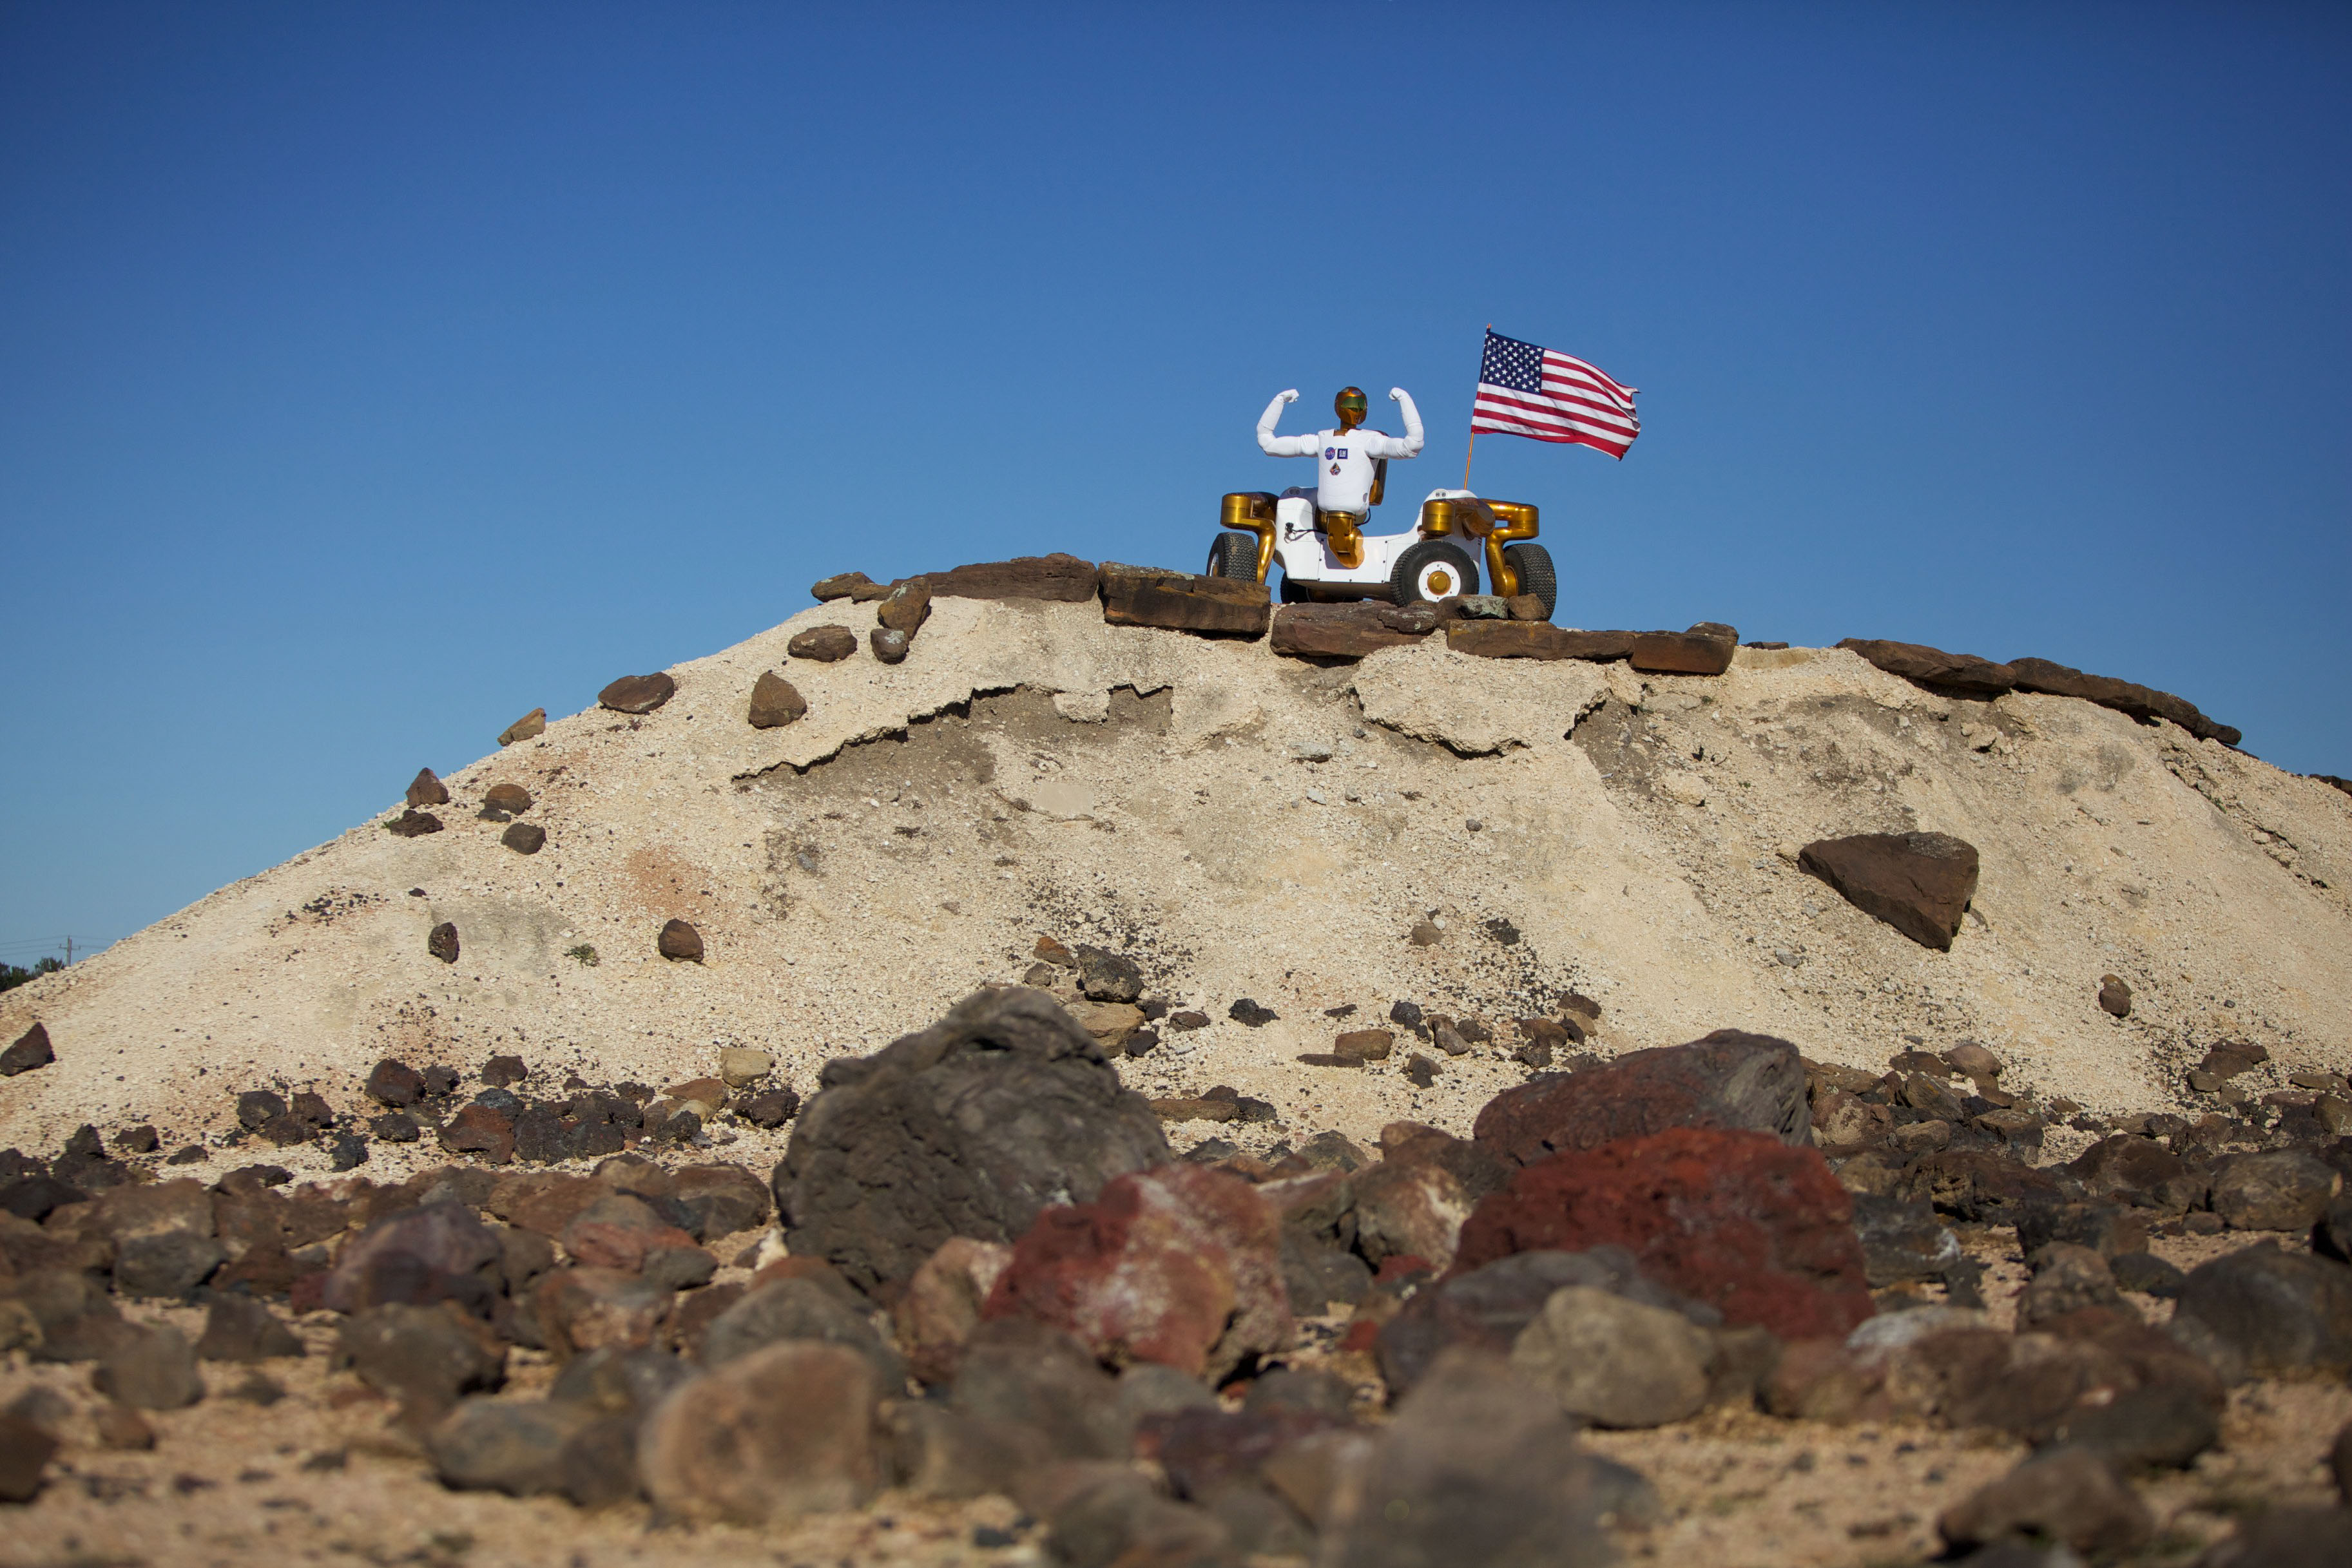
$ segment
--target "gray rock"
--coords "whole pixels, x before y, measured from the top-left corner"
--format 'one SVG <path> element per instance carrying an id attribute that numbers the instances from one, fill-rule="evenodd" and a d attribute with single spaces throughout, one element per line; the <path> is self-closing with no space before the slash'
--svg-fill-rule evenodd
<path id="1" fill-rule="evenodd" d="M 1602 1520 L 1624 1478 L 1603 1469 L 1577 1441 L 1575 1426 L 1548 1394 L 1529 1386 L 1497 1358 L 1457 1348 L 1442 1358 L 1405 1398 L 1353 1484 L 1334 1488 L 1323 1518 L 1326 1562 L 1349 1568 L 1597 1568 L 1613 1556 Z"/>
<path id="2" fill-rule="evenodd" d="M 877 662 L 886 664 L 897 664 L 904 662 L 910 647 L 910 637 L 907 632 L 878 626 L 868 633 L 869 647 Z"/>
<path id="3" fill-rule="evenodd" d="M 964 1412 L 929 1401 L 902 1401 L 888 1406 L 886 1412 L 891 1444 L 891 1467 L 899 1485 L 917 1497 L 949 1500 L 1011 1492 L 1020 1474 L 1053 1458 L 1046 1443 L 1034 1427 L 980 1419 Z"/>
<path id="4" fill-rule="evenodd" d="M 2178 1215 L 2206 1201 L 2207 1181 L 2165 1147 L 2148 1138 L 2119 1134 L 2095 1143 L 2066 1168 L 2090 1197 L 2149 1208 L 2164 1215 Z"/>
<path id="5" fill-rule="evenodd" d="M 2083 1552 L 2107 1555 L 2137 1550 L 2154 1535 L 2154 1519 L 2145 1505 L 2097 1455 L 2085 1448 L 2062 1448 L 2030 1459 L 1945 1511 L 1937 1525 L 1942 1537 L 1955 1548 L 1989 1543 L 2021 1535 L 2057 1541 Z"/>
<path id="6" fill-rule="evenodd" d="M 1026 988 L 973 995 L 931 1029 L 903 1038 L 867 1059 L 833 1061 L 824 1071 L 824 1087 L 801 1112 L 788 1152 L 771 1180 L 792 1250 L 825 1257 L 862 1289 L 908 1277 L 950 1235 L 1010 1243 L 1051 1203 L 1090 1202 L 1110 1177 L 1165 1162 L 1170 1156 L 1159 1119 L 1142 1097 L 1124 1088 L 1100 1047 L 1051 998 Z"/>
<path id="7" fill-rule="evenodd" d="M 2205 1357 L 2228 1380 L 2235 1382 L 2252 1376 L 2352 1370 L 2352 1267 L 2312 1255 L 2288 1253 L 2260 1244 L 2206 1263 L 2189 1272 L 2169 1329 L 2173 1335 Z"/>
<path id="8" fill-rule="evenodd" d="M 131 1239 L 119 1244 L 114 1273 L 116 1289 L 125 1296 L 184 1300 L 226 1259 L 226 1251 L 215 1239 L 178 1230 Z"/>
<path id="9" fill-rule="evenodd" d="M 2121 1294 L 2105 1259 L 2090 1248 L 2062 1241 L 2045 1245 L 2035 1260 L 2035 1271 L 2018 1301 L 2018 1322 L 2021 1329 L 2035 1326 L 2074 1312 L 2095 1306 L 2137 1316 Z"/>
<path id="10" fill-rule="evenodd" d="M 2196 1390 L 2178 1383 L 2159 1382 L 2123 1391 L 2106 1405 L 2081 1407 L 2060 1426 L 2054 1437 L 2058 1444 L 2089 1449 L 2122 1475 L 2165 1469 L 2185 1469 L 2220 1439 L 2219 1412 Z"/>
<path id="11" fill-rule="evenodd" d="M 813 1341 L 834 1343 L 856 1352 L 873 1367 L 877 1387 L 896 1389 L 905 1384 L 906 1366 L 898 1352 L 881 1337 L 863 1311 L 842 1299 L 844 1295 L 807 1279 L 787 1279 L 759 1286 L 713 1320 L 702 1341 L 701 1359 L 706 1366 L 718 1367 L 772 1343 L 787 1341 Z"/>
<path id="12" fill-rule="evenodd" d="M 1517 1336 L 1509 1356 L 1512 1368 L 1557 1398 L 1564 1411 L 1607 1427 L 1648 1427 L 1681 1419 L 1703 1408 L 1708 1393 L 1712 1340 L 1680 1313 L 1633 1301 L 1601 1289 L 1572 1285 L 1553 1292 L 1539 1313 Z"/>
<path id="13" fill-rule="evenodd" d="M 1076 948 L 1080 990 L 1092 1000 L 1128 1003 L 1135 1001 L 1142 991 L 1142 977 L 1137 965 L 1127 956 L 1082 943 Z"/>
<path id="14" fill-rule="evenodd" d="M 587 1352 L 567 1364 L 548 1394 L 551 1400 L 590 1405 L 601 1414 L 638 1417 L 649 1412 L 668 1392 L 695 1376 L 695 1369 L 678 1357 L 663 1351 L 646 1348 L 603 1347 Z"/>
<path id="15" fill-rule="evenodd" d="M 1110 1568 L 1123 1563 L 1222 1563 L 1233 1561 L 1230 1539 L 1223 1523 L 1210 1511 L 1166 1499 L 1141 1475 L 1127 1466 L 1095 1465 L 1057 1467 L 1061 1473 L 1036 1484 L 1039 1492 L 1050 1489 L 1051 1500 L 1037 1497 L 1048 1524 L 1050 1550 L 1055 1562 L 1069 1568 Z"/>
<path id="16" fill-rule="evenodd" d="M 1875 1290 L 1902 1282 L 1938 1279 L 1964 1256 L 1955 1233 L 1938 1219 L 1931 1204 L 1921 1200 L 1863 1194 L 1853 1197 L 1853 1227 L 1862 1242 L 1868 1284 Z"/>
<path id="17" fill-rule="evenodd" d="M 1119 1397 L 1119 1385 L 1075 1338 L 1047 1326 L 1021 1319 L 1002 1319 L 981 1324 L 966 1343 L 950 1395 L 950 1406 L 975 1419 L 1028 1427 L 1041 1435 L 1049 1451 L 1057 1458 L 1123 1459 L 1130 1454 L 1137 1416 Z"/>
<path id="18" fill-rule="evenodd" d="M 2112 1260 L 2110 1265 L 2112 1274 L 2120 1290 L 2151 1295 L 2162 1299 L 2178 1298 L 2186 1279 L 2185 1273 L 2168 1261 L 2143 1251 L 2123 1254 Z"/>
<path id="19" fill-rule="evenodd" d="M 45 1479 L 46 1469 L 58 1445 L 57 1437 L 40 1425 L 22 1416 L 11 1413 L 0 1415 L 0 1501 L 24 1504 L 37 1495 Z"/>
<path id="20" fill-rule="evenodd" d="M 2197 1560 L 2196 1568 L 2340 1568 L 2352 1552 L 2352 1508 L 2273 1507 L 2242 1522 L 2233 1534 L 2216 1543 Z"/>
<path id="21" fill-rule="evenodd" d="M 2288 1148 L 2231 1155 L 2215 1163 L 2209 1198 L 2212 1208 L 2232 1228 L 2307 1232 L 2318 1222 L 2343 1188 L 2342 1176 L 2300 1148 Z"/>
<path id="22" fill-rule="evenodd" d="M 1573 1286 L 1605 1291 L 1648 1307 L 1680 1313 L 1696 1328 L 1711 1331 L 1721 1323 L 1720 1314 L 1701 1303 L 1688 1301 L 1640 1276 L 1632 1253 L 1619 1247 L 1599 1247 L 1581 1252 L 1532 1250 L 1515 1254 L 1422 1289 L 1381 1328 L 1376 1350 L 1384 1378 L 1394 1392 L 1414 1388 L 1442 1352 L 1455 1345 L 1506 1356 L 1559 1290 Z"/>
<path id="23" fill-rule="evenodd" d="M 1123 1411 L 1135 1422 L 1148 1416 L 1169 1415 L 1190 1409 L 1218 1409 L 1217 1396 L 1204 1382 L 1159 1362 L 1139 1361 L 1125 1367 L 1118 1377 L 1118 1396 Z"/>
<path id="24" fill-rule="evenodd" d="M 200 1401 L 206 1393 L 193 1348 L 176 1329 L 126 1324 L 127 1331 L 114 1337 L 93 1375 L 92 1385 L 99 1392 L 134 1408 L 148 1410 L 175 1410 Z"/>
<path id="25" fill-rule="evenodd" d="M 497 1490 L 518 1498 L 562 1491 L 563 1484 L 562 1458 L 567 1442 L 599 1417 L 599 1413 L 587 1406 L 533 1400 L 504 1400 L 477 1397 L 464 1400 L 427 1430 L 425 1440 L 425 1450 L 440 1479 L 452 1489 Z"/>
<path id="26" fill-rule="evenodd" d="M 559 1458 L 562 1494 L 581 1508 L 600 1508 L 634 1500 L 641 1495 L 636 1459 L 639 1423 L 631 1417 L 602 1415 L 569 1437 Z"/>
<path id="27" fill-rule="evenodd" d="M 351 1319 L 341 1327 L 334 1364 L 349 1368 L 372 1387 L 418 1412 L 438 1412 L 450 1406 L 465 1393 L 494 1390 L 504 1382 L 505 1349 L 487 1329 L 450 1301 L 427 1306 L 392 1304 L 373 1307 Z"/>
<path id="28" fill-rule="evenodd" d="M 208 1306 L 206 1326 L 194 1347 L 199 1360 L 232 1363 L 252 1363 L 272 1358 L 299 1357 L 305 1354 L 302 1343 L 264 1303 L 246 1295 L 215 1294 Z"/>

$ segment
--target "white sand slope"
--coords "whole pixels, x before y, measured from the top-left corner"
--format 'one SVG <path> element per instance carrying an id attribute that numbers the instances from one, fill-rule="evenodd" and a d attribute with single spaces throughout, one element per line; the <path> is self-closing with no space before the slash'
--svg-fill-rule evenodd
<path id="1" fill-rule="evenodd" d="M 402 840 L 375 821 L 194 904 L 79 966 L 0 997 L 0 1044 L 42 1020 L 58 1060 L 0 1084 L 0 1142 L 48 1150 L 77 1124 L 153 1121 L 175 1142 L 228 1127 L 237 1090 L 315 1087 L 344 1111 L 381 1056 L 474 1068 L 493 1052 L 520 1053 L 550 1094 L 566 1075 L 659 1083 L 711 1071 L 722 1045 L 767 1049 L 804 1092 L 821 1062 L 921 1026 L 981 982 L 1018 979 L 1041 933 L 1130 951 L 1158 995 L 1218 1020 L 1126 1065 L 1130 1082 L 1155 1095 L 1228 1084 L 1275 1102 L 1292 1132 L 1335 1125 L 1361 1137 L 1400 1115 L 1464 1130 L 1475 1107 L 1526 1071 L 1494 1050 L 1451 1061 L 1428 1092 L 1396 1071 L 1311 1069 L 1294 1061 L 1403 998 L 1498 1024 L 1579 988 L 1604 1004 L 1603 1050 L 1672 1043 L 1725 1025 L 1787 1036 L 1809 1054 L 1875 1068 L 1915 1034 L 1932 1048 L 1973 1037 L 2010 1060 L 2012 1079 L 2107 1112 L 2178 1103 L 2180 1066 L 2225 1037 L 2262 1041 L 2280 1071 L 2352 1063 L 2352 797 L 2220 747 L 2069 699 L 2013 694 L 1988 706 L 1932 696 L 1836 650 L 1744 651 L 1724 678 L 1641 676 L 1624 666 L 1475 660 L 1430 643 L 1325 669 L 1275 656 L 1266 646 L 1104 625 L 1093 604 L 940 600 L 904 665 L 787 660 L 786 639 L 813 624 L 871 625 L 871 606 L 828 605 L 675 672 L 677 696 L 641 722 L 592 709 L 454 775 L 443 833 Z M 1916 828 L 1959 834 L 1982 852 L 1977 909 L 1950 954 L 1923 950 L 1793 867 L 1794 846 L 1817 836 Z M 548 847 L 525 858 L 473 812 L 496 781 L 529 789 Z M 743 716 L 752 682 L 781 668 L 811 705 L 799 725 L 755 732 Z M 709 946 L 702 966 L 658 957 L 655 933 L 673 915 L 693 921 Z M 2128 1021 L 2095 1005 L 2105 972 L 2137 993 Z M 455 967 L 427 956 L 426 931 L 447 920 L 461 933 Z M 1281 1015 L 1254 1030 L 1224 1016 L 1244 996 Z M 1404 935 L 1434 914 L 1445 940 L 1416 948 Z M 324 1155 L 306 1147 L 270 1155 L 304 1171 Z"/>

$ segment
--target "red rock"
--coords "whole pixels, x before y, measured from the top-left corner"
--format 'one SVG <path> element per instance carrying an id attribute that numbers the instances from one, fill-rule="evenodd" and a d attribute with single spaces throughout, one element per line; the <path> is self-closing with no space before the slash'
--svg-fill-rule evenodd
<path id="1" fill-rule="evenodd" d="M 1628 657 L 1633 668 L 1645 672 L 1720 675 L 1728 669 L 1737 646 L 1737 632 L 1729 629 L 1704 622 L 1685 632 L 1649 632 L 1634 634 Z"/>
<path id="2" fill-rule="evenodd" d="M 1153 1361 L 1216 1382 L 1252 1354 L 1268 1353 L 1287 1343 L 1294 1324 L 1281 1279 L 1278 1228 L 1273 1213 L 1246 1181 L 1203 1166 L 1175 1164 L 1115 1177 L 1092 1204 L 1048 1208 L 1014 1245 L 1013 1260 L 993 1288 L 983 1310 L 984 1318 L 1025 1317 L 1069 1331 L 1108 1362 Z"/>
<path id="3" fill-rule="evenodd" d="M 475 1153 L 491 1164 L 509 1164 L 513 1158 L 515 1143 L 512 1124 L 506 1115 L 488 1105 L 470 1103 L 460 1109 L 440 1131 L 440 1142 L 445 1150 L 453 1153 Z"/>
<path id="4" fill-rule="evenodd" d="M 1679 1128 L 1550 1156 L 1518 1171 L 1507 1189 L 1480 1202 L 1463 1229 L 1452 1272 L 1458 1274 L 1501 1257 L 1536 1249 L 1579 1251 L 1607 1243 L 1627 1248 L 1649 1279 L 1721 1311 L 1729 1325 L 1760 1324 L 1786 1340 L 1842 1334 L 1873 1314 L 1861 1245 L 1851 1223 L 1851 1201 L 1819 1154 L 1757 1133 Z"/>
<path id="5" fill-rule="evenodd" d="M 1616 1138 L 1653 1134 L 1678 1125 L 1765 1132 L 1795 1145 L 1811 1141 L 1804 1068 L 1794 1046 L 1775 1038 L 1723 1030 L 1685 1045 L 1634 1051 L 1582 1072 L 1543 1075 L 1498 1095 L 1480 1111 L 1474 1127 L 1477 1142 L 1511 1164 L 1525 1166 L 1567 1149 L 1591 1149 Z"/>
<path id="6" fill-rule="evenodd" d="M 935 596 L 984 599 L 1035 599 L 1078 603 L 1095 597 L 1097 573 L 1093 564 L 1059 551 L 1044 557 L 1024 557 L 1004 561 L 968 564 L 947 571 L 924 574 L 920 579 Z"/>

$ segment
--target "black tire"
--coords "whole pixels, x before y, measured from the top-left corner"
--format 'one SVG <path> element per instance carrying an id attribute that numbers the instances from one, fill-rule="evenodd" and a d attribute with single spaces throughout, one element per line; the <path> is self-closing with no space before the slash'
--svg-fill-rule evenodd
<path id="1" fill-rule="evenodd" d="M 1398 559 L 1391 576 L 1391 595 L 1396 605 L 1406 606 L 1477 591 L 1478 576 L 1470 557 L 1460 548 L 1445 539 L 1426 539 L 1409 548 Z M 1437 592 L 1437 579 L 1450 573 L 1452 585 Z"/>
<path id="2" fill-rule="evenodd" d="M 1520 593 L 1536 595 L 1541 602 L 1544 621 L 1552 620 L 1557 601 L 1557 580 L 1552 560 L 1544 546 L 1529 541 L 1506 545 L 1503 554 L 1517 578 Z"/>
<path id="3" fill-rule="evenodd" d="M 1312 596 L 1307 587 L 1286 571 L 1278 589 L 1278 601 L 1285 604 L 1296 604 L 1314 602 Z"/>
<path id="4" fill-rule="evenodd" d="M 1254 581 L 1257 580 L 1256 568 L 1258 539 L 1254 534 L 1226 531 L 1219 534 L 1212 546 L 1206 569 L 1207 576 Z"/>

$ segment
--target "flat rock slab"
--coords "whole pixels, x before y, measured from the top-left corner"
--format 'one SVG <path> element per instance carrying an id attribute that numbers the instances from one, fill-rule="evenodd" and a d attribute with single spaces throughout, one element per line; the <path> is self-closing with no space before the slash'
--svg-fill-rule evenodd
<path id="1" fill-rule="evenodd" d="M 1562 628 L 1535 619 L 1515 619 L 1507 621 L 1464 621 L 1447 626 L 1447 643 L 1454 652 L 1487 658 L 1578 659 L 1606 663 L 1629 656 L 1637 636 L 1630 632 L 1589 632 Z"/>
<path id="2" fill-rule="evenodd" d="M 1442 617 L 1436 607 L 1428 605 L 1401 606 L 1367 600 L 1357 603 L 1286 605 L 1273 612 L 1272 646 L 1275 653 L 1304 657 L 1360 658 L 1381 649 L 1416 643 L 1438 628 Z"/>
<path id="3" fill-rule="evenodd" d="M 1929 688 L 1976 697 L 1994 697 L 2011 690 L 2016 684 L 2016 672 L 2008 664 L 1995 663 L 1972 654 L 1952 653 L 1927 645 L 1885 640 L 1845 638 L 1836 646 L 1853 652 L 1878 669 Z"/>
<path id="4" fill-rule="evenodd" d="M 2143 722 L 2157 718 L 2168 720 L 2200 738 L 2212 738 L 2235 747 L 2243 737 L 2239 729 L 2213 722 L 2191 703 L 2177 695 L 2112 677 L 2095 675 L 2041 658 L 2021 658 L 2011 662 L 2015 689 L 2040 694 L 2075 697 L 2124 713 Z"/>
<path id="5" fill-rule="evenodd" d="M 1816 841 L 1802 848 L 1800 868 L 1825 882 L 1854 905 L 1924 946 L 1944 952 L 1950 949 L 1979 880 L 1979 854 L 1973 845 L 1947 834 L 1914 832 L 1902 834 L 1866 834 Z"/>
<path id="6" fill-rule="evenodd" d="M 1060 552 L 1045 556 L 1016 558 L 1011 560 L 962 565 L 943 572 L 924 574 L 920 580 L 935 596 L 987 599 L 1030 599 L 1077 602 L 1094 598 L 1097 586 L 1095 564 Z"/>
<path id="7" fill-rule="evenodd" d="M 542 735 L 546 728 L 546 713 L 544 707 L 536 707 L 502 731 L 497 738 L 497 743 L 503 747 Z"/>
<path id="8" fill-rule="evenodd" d="M 796 633 L 788 642 L 786 650 L 789 656 L 822 663 L 834 663 L 847 658 L 856 651 L 857 636 L 848 628 L 837 625 L 820 625 Z"/>
<path id="9" fill-rule="evenodd" d="M 1727 627 L 1721 631 L 1694 629 L 1684 632 L 1645 632 L 1634 635 L 1628 656 L 1633 667 L 1643 672 L 1719 675 L 1728 670 L 1738 646 L 1737 633 Z"/>
<path id="10" fill-rule="evenodd" d="M 1265 635 L 1272 615 L 1270 595 L 1265 584 L 1105 562 L 1097 572 L 1105 621 L 1112 624 L 1254 637 Z"/>
<path id="11" fill-rule="evenodd" d="M 644 715 L 656 710 L 670 700 L 677 689 L 676 680 L 667 673 L 622 677 L 610 684 L 599 693 L 599 705 L 613 711 L 632 715 Z"/>

